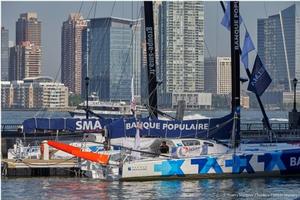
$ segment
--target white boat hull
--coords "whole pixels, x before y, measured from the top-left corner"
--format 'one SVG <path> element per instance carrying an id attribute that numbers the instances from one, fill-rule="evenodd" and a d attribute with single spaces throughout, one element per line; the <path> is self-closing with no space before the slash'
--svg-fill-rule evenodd
<path id="1" fill-rule="evenodd" d="M 246 153 L 235 153 L 237 154 L 230 153 L 222 155 L 210 155 L 180 159 L 161 159 L 163 158 L 148 160 L 140 160 L 124 163 L 120 176 L 120 180 L 143 180 L 166 179 L 189 178 L 202 178 L 225 177 L 245 177 L 266 176 L 293 175 L 300 174 L 300 149 L 296 149 L 294 150 L 272 151 L 268 152 Z"/>
<path id="2" fill-rule="evenodd" d="M 125 162 L 122 167 L 114 166 L 103 166 L 95 163 L 89 162 L 82 169 L 88 177 L 111 181 L 115 180 L 126 181 L 147 180 L 170 179 L 190 179 L 213 178 L 255 177 L 266 176 L 291 176 L 300 175 L 300 149 L 293 149 L 289 150 L 251 153 L 229 153 L 222 155 L 206 155 L 197 157 L 177 159 L 153 158 Z"/>

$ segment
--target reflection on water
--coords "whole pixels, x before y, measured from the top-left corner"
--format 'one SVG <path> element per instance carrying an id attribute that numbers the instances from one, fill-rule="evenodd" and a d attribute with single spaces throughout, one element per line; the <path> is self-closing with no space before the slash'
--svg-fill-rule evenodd
<path id="1" fill-rule="evenodd" d="M 268 178 L 246 179 L 208 179 L 183 181 L 179 180 L 169 181 L 128 182 L 106 182 L 82 178 L 44 178 L 2 178 L 1 193 L 2 199 L 71 199 L 73 200 L 82 199 L 160 199 L 164 198 L 171 199 L 231 199 L 242 199 L 246 198 L 253 199 L 293 199 L 300 198 L 300 178 Z"/>

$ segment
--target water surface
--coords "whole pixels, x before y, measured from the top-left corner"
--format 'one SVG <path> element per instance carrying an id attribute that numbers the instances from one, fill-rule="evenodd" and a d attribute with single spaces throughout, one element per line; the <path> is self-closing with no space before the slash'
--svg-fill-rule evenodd
<path id="1" fill-rule="evenodd" d="M 166 181 L 127 182 L 107 182 L 83 178 L 50 178 L 46 177 L 36 178 L 2 178 L 1 195 L 3 199 L 67 199 L 157 199 L 246 199 L 293 199 L 300 198 L 300 178 L 280 178 L 226 179 L 211 179 L 179 181 L 180 180 Z"/>

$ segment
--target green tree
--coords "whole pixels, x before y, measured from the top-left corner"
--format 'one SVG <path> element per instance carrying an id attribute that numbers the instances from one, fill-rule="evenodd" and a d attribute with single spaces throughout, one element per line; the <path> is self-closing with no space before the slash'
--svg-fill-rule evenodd
<path id="1" fill-rule="evenodd" d="M 81 95 L 71 94 L 69 96 L 69 106 L 77 106 L 82 102 Z"/>

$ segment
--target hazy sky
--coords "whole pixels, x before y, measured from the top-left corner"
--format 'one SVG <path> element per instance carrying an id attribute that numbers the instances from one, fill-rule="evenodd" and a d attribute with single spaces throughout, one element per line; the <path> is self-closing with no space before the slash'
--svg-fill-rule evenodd
<path id="1" fill-rule="evenodd" d="M 58 80 L 60 80 L 60 58 L 61 50 L 60 46 L 61 40 L 61 28 L 63 21 L 67 21 L 68 15 L 72 12 L 78 12 L 81 7 L 81 12 L 84 17 L 108 17 L 110 16 L 128 18 L 133 18 L 138 17 L 139 9 L 144 2 L 102 2 L 100 1 L 96 3 L 96 10 L 95 7 L 95 3 L 91 2 L 57 2 L 38 1 L 30 2 L 5 2 L 1 1 L 1 26 L 3 26 L 9 30 L 9 41 L 15 41 L 15 24 L 21 13 L 30 12 L 30 11 L 37 12 L 39 20 L 42 22 L 42 50 L 43 54 L 42 59 L 42 74 L 54 77 L 58 76 Z M 212 56 L 226 56 L 230 55 L 229 42 L 229 32 L 219 24 L 223 16 L 223 12 L 219 2 L 205 2 L 205 40 L 209 51 Z M 257 18 L 264 18 L 269 15 L 278 14 L 280 10 L 286 8 L 296 2 L 273 2 L 267 1 L 269 2 L 240 2 L 240 10 L 241 14 L 256 47 L 256 32 Z M 251 64 L 255 55 L 251 55 L 249 63 Z"/>

